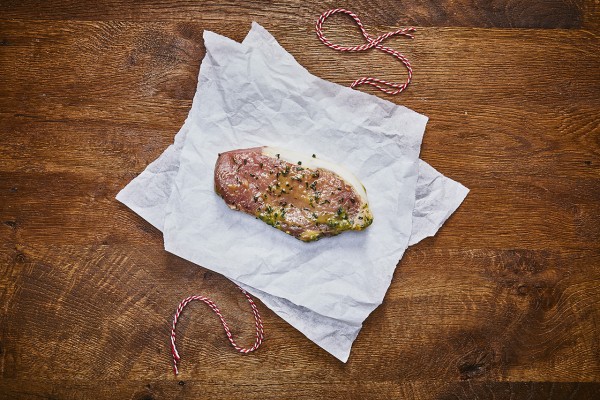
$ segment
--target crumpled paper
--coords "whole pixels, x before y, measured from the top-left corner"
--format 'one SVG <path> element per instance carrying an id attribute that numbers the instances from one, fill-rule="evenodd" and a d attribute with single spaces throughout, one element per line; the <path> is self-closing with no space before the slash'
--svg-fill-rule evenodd
<path id="1" fill-rule="evenodd" d="M 202 63 L 197 91 L 189 116 L 171 146 L 141 174 L 117 195 L 117 199 L 164 232 L 166 250 L 225 275 L 257 297 L 266 305 L 317 344 L 344 362 L 364 320 L 382 301 L 397 263 L 407 246 L 434 234 L 465 198 L 468 189 L 441 174 L 417 157 L 427 118 L 408 109 L 373 96 L 325 81 L 310 74 L 259 25 L 254 23 L 244 42 L 240 44 L 210 32 L 205 32 L 206 56 Z M 313 243 L 303 243 L 247 215 L 229 210 L 213 189 L 213 170 L 218 152 L 262 145 L 285 147 L 343 164 L 357 175 L 367 189 L 375 222 L 364 232 L 349 232 Z"/>

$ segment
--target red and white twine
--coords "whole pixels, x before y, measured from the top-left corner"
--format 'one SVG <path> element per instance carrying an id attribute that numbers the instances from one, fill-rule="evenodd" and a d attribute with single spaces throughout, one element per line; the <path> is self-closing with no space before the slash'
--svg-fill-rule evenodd
<path id="1" fill-rule="evenodd" d="M 392 55 L 400 60 L 409 72 L 405 83 L 399 84 L 371 77 L 362 77 L 354 81 L 350 87 L 354 88 L 356 86 L 364 84 L 368 84 L 376 87 L 383 92 L 394 95 L 399 93 L 406 89 L 411 81 L 413 72 L 412 67 L 408 59 L 401 53 L 391 48 L 382 45 L 381 42 L 392 36 L 398 35 L 407 37 L 412 39 L 415 37 L 409 33 L 416 31 L 414 27 L 405 28 L 383 34 L 377 37 L 373 37 L 367 33 L 362 23 L 356 14 L 346 9 L 339 8 L 329 10 L 322 14 L 317 21 L 316 26 L 316 33 L 318 38 L 327 46 L 336 50 L 350 52 L 355 52 L 367 50 L 373 48 L 377 49 Z M 367 42 L 363 45 L 347 47 L 334 44 L 325 37 L 322 31 L 323 24 L 328 17 L 337 13 L 341 13 L 346 14 L 353 18 L 360 29 Z"/>
<path id="2" fill-rule="evenodd" d="M 237 345 L 235 341 L 228 325 L 217 305 L 207 297 L 198 295 L 190 296 L 181 301 L 176 310 L 173 320 L 170 338 L 171 342 L 171 350 L 173 358 L 173 369 L 176 376 L 179 373 L 177 364 L 180 359 L 180 356 L 176 348 L 176 325 L 183 310 L 191 301 L 201 301 L 208 305 L 219 318 L 229 341 L 236 350 L 244 354 L 249 353 L 257 349 L 261 344 L 264 338 L 264 334 L 262 321 L 256 305 L 248 293 L 243 289 L 238 286 L 238 288 L 245 296 L 250 304 L 255 320 L 256 336 L 254 345 L 249 348 L 243 348 Z"/>

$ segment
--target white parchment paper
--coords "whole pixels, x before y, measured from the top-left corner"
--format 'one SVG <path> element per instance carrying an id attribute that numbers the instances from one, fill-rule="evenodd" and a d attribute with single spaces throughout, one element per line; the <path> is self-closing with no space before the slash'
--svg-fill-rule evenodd
<path id="1" fill-rule="evenodd" d="M 365 318 L 382 300 L 397 262 L 408 243 L 433 234 L 465 197 L 468 190 L 417 159 L 426 118 L 407 109 L 377 98 L 324 81 L 310 75 L 261 27 L 255 24 L 242 45 L 208 32 L 205 36 L 207 55 L 202 65 L 198 91 L 190 114 L 171 147 L 118 195 L 119 199 L 160 229 L 165 229 L 166 248 L 183 257 L 224 274 L 242 285 L 309 338 L 343 361 L 347 360 L 350 348 Z M 384 220 L 361 233 L 351 233 L 310 244 L 302 243 L 243 214 L 230 211 L 212 191 L 212 173 L 217 152 L 264 144 L 294 148 L 308 153 L 327 154 L 328 158 L 354 168 L 368 190 L 376 220 Z M 415 192 L 418 170 L 422 189 Z M 419 210 L 413 210 L 416 195 Z M 411 234 L 414 222 L 419 229 Z M 170 196 L 166 218 L 165 207 Z"/>

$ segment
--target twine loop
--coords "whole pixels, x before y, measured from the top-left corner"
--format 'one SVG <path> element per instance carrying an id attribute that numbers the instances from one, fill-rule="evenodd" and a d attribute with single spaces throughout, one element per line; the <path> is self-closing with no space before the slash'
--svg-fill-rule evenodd
<path id="1" fill-rule="evenodd" d="M 182 300 L 177 307 L 173 320 L 170 338 L 171 344 L 171 349 L 173 360 L 173 370 L 176 376 L 179 373 L 178 368 L 178 362 L 181 358 L 177 350 L 175 342 L 176 340 L 176 325 L 183 310 L 191 301 L 201 301 L 208 305 L 211 310 L 218 316 L 220 320 L 229 341 L 234 348 L 241 353 L 246 354 L 256 350 L 261 344 L 264 338 L 263 324 L 257 307 L 250 295 L 238 285 L 237 287 L 246 297 L 251 307 L 255 320 L 256 335 L 254 345 L 249 348 L 244 348 L 238 345 L 235 341 L 228 325 L 217 305 L 211 300 L 204 296 L 196 295 L 190 296 Z"/>
<path id="2" fill-rule="evenodd" d="M 316 30 L 317 37 L 327 46 L 338 51 L 353 52 L 364 51 L 373 48 L 383 51 L 395 57 L 401 61 L 407 69 L 408 75 L 406 81 L 402 84 L 387 81 L 371 77 L 360 77 L 349 86 L 353 88 L 359 85 L 368 84 L 373 86 L 386 93 L 394 95 L 404 91 L 410 83 L 412 79 L 413 69 L 408 59 L 401 53 L 389 47 L 380 44 L 388 38 L 395 35 L 404 36 L 412 39 L 415 37 L 410 33 L 415 31 L 415 27 L 404 28 L 383 34 L 376 37 L 369 35 L 357 15 L 350 11 L 342 8 L 337 8 L 326 11 L 317 19 Z M 322 29 L 325 20 L 332 15 L 339 13 L 348 14 L 356 23 L 367 42 L 366 44 L 355 46 L 341 46 L 333 43 L 324 36 Z"/>

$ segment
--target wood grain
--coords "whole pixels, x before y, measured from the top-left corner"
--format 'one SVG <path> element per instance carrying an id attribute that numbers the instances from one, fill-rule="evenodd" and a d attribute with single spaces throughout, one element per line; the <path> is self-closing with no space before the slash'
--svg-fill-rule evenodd
<path id="1" fill-rule="evenodd" d="M 227 388 L 230 398 L 261 399 L 312 399 L 316 398 L 361 400 L 366 398 L 364 388 L 369 388 L 368 398 L 377 399 L 398 398 L 412 400 L 427 398 L 435 398 L 444 400 L 465 399 L 485 399 L 492 398 L 501 400 L 554 399 L 593 399 L 597 392 L 597 385 L 586 383 L 568 383 L 564 384 L 529 382 L 474 382 L 469 381 L 450 384 L 434 382 L 380 382 L 376 384 L 362 383 L 352 383 L 348 384 L 315 382 L 304 386 L 300 389 L 294 385 L 278 383 L 262 386 L 252 383 L 232 385 Z M 53 397 L 63 399 L 86 399 L 109 398 L 116 393 L 131 393 L 131 400 L 204 398 L 209 399 L 218 398 L 223 395 L 223 385 L 218 383 L 208 383 L 203 380 L 181 380 L 170 382 L 148 382 L 144 381 L 119 383 L 98 388 L 85 382 L 79 382 L 74 386 L 66 387 L 60 382 L 54 383 L 52 387 Z M 9 379 L 6 386 L 8 389 L 6 393 L 8 399 L 36 399 L 39 392 L 48 388 L 42 383 L 34 381 L 25 389 L 19 387 L 19 383 Z"/>
<path id="2" fill-rule="evenodd" d="M 326 10 L 340 6 L 339 2 L 332 1 L 312 2 L 294 0 L 279 4 L 263 0 L 249 2 L 180 0 L 176 2 L 163 2 L 155 0 L 144 0 L 131 4 L 117 0 L 108 0 L 93 2 L 73 2 L 66 0 L 53 1 L 51 4 L 34 0 L 10 0 L 3 3 L 4 18 L 45 19 L 126 20 L 143 20 L 147 21 L 183 19 L 188 20 L 204 19 L 221 20 L 227 14 L 227 19 L 234 18 L 249 21 L 248 17 L 261 17 L 266 19 L 289 20 L 298 25 L 313 19 Z M 536 0 L 525 2 L 514 0 L 461 0 L 457 1 L 445 0 L 439 1 L 431 0 L 416 2 L 404 2 L 400 7 L 398 3 L 390 0 L 367 1 L 357 0 L 346 6 L 356 13 L 390 25 L 493 27 L 524 28 L 580 28 L 582 21 L 582 12 L 586 3 L 581 0 L 568 1 L 558 0 Z"/>
<path id="3" fill-rule="evenodd" d="M 227 279 L 163 251 L 161 233 L 113 199 L 117 192 L 167 147 L 188 114 L 204 49 L 202 35 L 205 28 L 241 41 L 253 19 L 262 24 L 313 74 L 344 85 L 365 74 L 401 81 L 405 73 L 392 58 L 375 52 L 349 55 L 329 50 L 314 38 L 313 19 L 334 2 L 292 1 L 282 5 L 271 2 L 156 1 L 42 2 L 2 1 L 0 8 L 0 398 L 103 399 L 258 398 L 347 399 L 592 399 L 600 389 L 600 166 L 600 76 L 599 7 L 596 1 L 426 1 L 409 3 L 353 1 L 346 6 L 359 14 L 371 32 L 384 32 L 398 25 L 418 25 L 416 40 L 390 39 L 387 44 L 404 52 L 415 65 L 415 81 L 403 95 L 391 98 L 366 87 L 362 89 L 430 116 L 421 156 L 436 168 L 472 189 L 467 199 L 436 236 L 408 249 L 400 263 L 384 302 L 366 321 L 347 365 L 338 362 L 261 304 L 268 336 L 262 348 L 250 356 L 241 356 L 228 346 L 217 319 L 200 304 L 192 305 L 179 324 L 182 373 L 177 379 L 171 374 L 168 336 L 170 319 L 179 299 L 194 292 L 211 296 L 223 309 L 241 343 L 253 341 L 252 316 L 245 301 Z M 328 36 L 339 43 L 361 43 L 360 35 L 347 19 L 335 17 L 326 26 Z"/>

